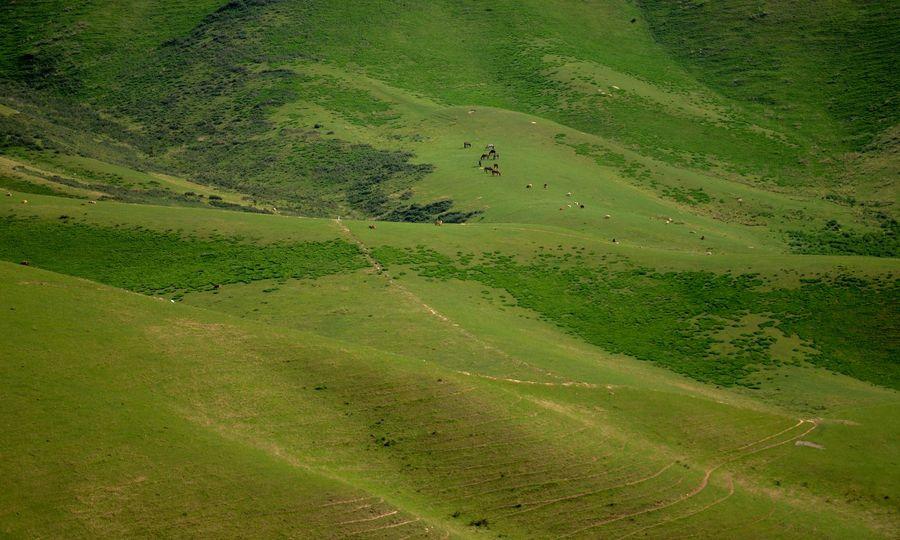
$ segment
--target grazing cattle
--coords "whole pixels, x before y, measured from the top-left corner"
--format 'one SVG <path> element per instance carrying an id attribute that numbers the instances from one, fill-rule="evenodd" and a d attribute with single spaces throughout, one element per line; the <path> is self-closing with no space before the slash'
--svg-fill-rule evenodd
<path id="1" fill-rule="evenodd" d="M 464 142 L 464 149 L 466 148 L 470 148 L 472 146 L 470 142 Z"/>
<path id="2" fill-rule="evenodd" d="M 12 193 L 7 192 L 6 195 L 7 197 L 11 197 L 12 195 Z"/>
<path id="3" fill-rule="evenodd" d="M 22 204 L 26 204 L 29 202 L 26 200 L 22 200 L 22 202 L 21 200 Z"/>
<path id="4" fill-rule="evenodd" d="M 493 149 L 495 148 L 494 144 L 488 144 L 486 147 L 486 149 Z"/>
<path id="5" fill-rule="evenodd" d="M 527 189 L 530 189 L 534 186 L 530 183 L 529 182 L 526 186 Z"/>
<path id="6" fill-rule="evenodd" d="M 433 223 L 437 226 L 441 226 L 443 225 L 443 221 L 440 219 L 438 219 Z"/>
<path id="7" fill-rule="evenodd" d="M 583 209 L 585 208 L 585 205 L 584 204 L 580 204 L 579 207 Z"/>
<path id="8" fill-rule="evenodd" d="M 483 167 L 483 169 L 485 173 L 489 173 L 493 171 L 494 169 L 490 167 Z"/>
<path id="9" fill-rule="evenodd" d="M 368 228 L 373 230 L 376 229 L 376 225 L 375 224 L 371 224 L 367 226 L 369 227 Z"/>
<path id="10" fill-rule="evenodd" d="M 705 235 L 701 235 L 700 241 L 701 239 L 701 241 L 705 240 Z"/>
<path id="11" fill-rule="evenodd" d="M 570 191 L 571 192 L 567 192 L 566 195 L 567 197 L 571 197 L 572 196 L 572 192 Z"/>
<path id="12" fill-rule="evenodd" d="M 611 217 L 611 215 L 607 214 L 604 217 L 604 219 L 610 219 Z"/>
<path id="13" fill-rule="evenodd" d="M 489 158 L 489 154 L 485 153 L 483 153 L 479 159 L 482 160 L 487 160 Z"/>
<path id="14" fill-rule="evenodd" d="M 96 201 L 92 200 L 88 201 L 89 204 L 96 204 Z"/>
<path id="15" fill-rule="evenodd" d="M 491 170 L 492 176 L 501 176 L 501 174 L 500 170 L 495 168 Z"/>
<path id="16" fill-rule="evenodd" d="M 543 184 L 543 189 L 548 189 L 548 184 L 546 183 Z"/>
<path id="17" fill-rule="evenodd" d="M 30 262 L 26 260 L 22 260 L 19 265 L 28 266 L 30 265 Z"/>

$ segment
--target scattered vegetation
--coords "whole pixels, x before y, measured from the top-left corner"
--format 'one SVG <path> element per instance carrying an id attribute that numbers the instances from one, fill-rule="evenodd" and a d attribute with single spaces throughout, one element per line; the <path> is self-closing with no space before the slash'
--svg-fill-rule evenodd
<path id="1" fill-rule="evenodd" d="M 836 220 L 829 220 L 819 231 L 788 231 L 788 236 L 791 248 L 794 252 L 802 254 L 831 255 L 855 255 L 881 257 L 900 257 L 900 224 L 894 219 L 882 216 L 880 230 L 868 232 L 858 232 L 844 229 Z"/>
<path id="2" fill-rule="evenodd" d="M 66 197 L 72 197 L 61 191 L 45 185 L 3 175 L 0 175 L 0 189 L 4 189 L 26 193 L 44 195 L 50 195 Z"/>
<path id="3" fill-rule="evenodd" d="M 728 325 L 737 325 L 748 314 L 767 314 L 784 336 L 796 335 L 817 347 L 818 353 L 807 357 L 807 361 L 847 375 L 894 388 L 900 388 L 900 370 L 892 360 L 899 352 L 892 336 L 896 306 L 900 300 L 900 288 L 896 281 L 870 281 L 842 276 L 829 279 L 817 279 L 794 289 L 776 288 L 769 290 L 757 275 L 703 272 L 658 272 L 651 269 L 587 265 L 581 253 L 542 253 L 537 262 L 523 263 L 500 253 L 485 253 L 475 260 L 452 259 L 422 247 L 414 251 L 381 246 L 373 253 L 385 266 L 406 265 L 428 278 L 473 280 L 508 292 L 520 307 L 532 309 L 548 320 L 605 349 L 654 362 L 695 379 L 725 386 L 737 385 L 756 386 L 749 377 L 761 368 L 781 365 L 783 361 L 771 352 L 772 339 L 761 332 L 729 340 L 730 352 L 718 353 L 719 335 Z M 853 324 L 865 319 L 866 325 Z"/>
<path id="4" fill-rule="evenodd" d="M 67 219 L 54 222 L 37 218 L 0 217 L 0 259 L 15 262 L 28 260 L 32 265 L 147 294 L 180 296 L 187 291 L 212 290 L 223 284 L 272 279 L 317 277 L 366 267 L 366 263 L 356 245 L 339 240 L 299 243 L 254 244 L 242 238 L 230 237 L 200 238 L 173 232 L 158 232 L 142 228 L 100 227 Z"/>
<path id="5" fill-rule="evenodd" d="M 662 190 L 663 195 L 678 202 L 690 205 L 707 204 L 712 201 L 711 197 L 701 188 L 666 187 Z"/>

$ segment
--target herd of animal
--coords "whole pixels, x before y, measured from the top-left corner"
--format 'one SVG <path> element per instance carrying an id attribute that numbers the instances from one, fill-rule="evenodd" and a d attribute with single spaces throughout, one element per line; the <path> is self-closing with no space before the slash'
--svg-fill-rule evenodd
<path id="1" fill-rule="evenodd" d="M 501 176 L 501 172 L 499 168 L 499 164 L 495 163 L 491 166 L 483 166 L 483 162 L 487 160 L 495 160 L 499 159 L 499 154 L 496 150 L 494 144 L 488 144 L 485 148 L 478 161 L 478 167 L 483 169 L 484 172 L 493 176 Z M 464 142 L 463 147 L 466 148 L 471 148 L 472 144 L 469 142 Z"/>
<path id="2" fill-rule="evenodd" d="M 493 176 L 501 176 L 501 172 L 498 163 L 495 163 L 491 166 L 484 166 L 483 161 L 490 160 L 496 161 L 499 157 L 499 153 L 496 149 L 494 144 L 487 144 L 478 161 L 478 167 L 483 170 L 487 175 L 489 173 Z M 472 143 L 465 141 L 462 148 L 467 149 L 472 147 Z M 575 201 L 575 206 L 584 209 L 585 205 Z M 528 182 L 525 187 L 527 190 L 533 188 L 533 184 Z M 560 210 L 572 207 L 572 203 L 565 206 L 561 206 Z M 548 189 L 549 183 L 543 183 L 543 189 Z M 571 197 L 572 193 L 568 192 L 566 197 Z"/>

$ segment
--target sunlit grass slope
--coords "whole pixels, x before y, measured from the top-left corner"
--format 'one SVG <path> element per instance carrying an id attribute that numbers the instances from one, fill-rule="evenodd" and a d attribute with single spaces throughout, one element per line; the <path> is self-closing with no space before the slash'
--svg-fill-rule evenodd
<path id="1" fill-rule="evenodd" d="M 399 356 L 278 326 L 266 325 L 135 295 L 33 269 L 3 265 L 7 305 L 4 325 L 19 335 L 4 363 L 6 446 L 3 475 L 16 487 L 5 492 L 4 531 L 16 534 L 171 534 L 170 526 L 200 534 L 232 534 L 248 530 L 290 531 L 309 537 L 354 535 L 379 536 L 494 533 L 591 537 L 597 534 L 710 534 L 727 526 L 739 535 L 793 536 L 825 531 L 832 536 L 877 536 L 890 521 L 853 509 L 859 501 L 831 501 L 836 511 L 827 518 L 816 509 L 834 488 L 827 479 L 808 479 L 798 471 L 817 450 L 793 444 L 798 440 L 821 441 L 816 431 L 844 430 L 746 404 L 742 398 L 720 393 L 691 395 L 690 383 L 636 365 L 627 367 L 614 385 L 565 380 L 567 368 L 547 368 L 546 384 L 510 377 L 483 377 L 424 358 Z M 777 455 L 784 471 L 775 479 L 758 469 Z M 759 491 L 763 488 L 792 494 L 773 499 Z M 522 367 L 512 366 L 502 371 L 521 376 Z M 599 381 L 609 360 L 599 359 Z M 56 328 L 49 338 L 40 328 Z M 500 355 L 490 350 L 480 361 Z"/>
<path id="2" fill-rule="evenodd" d="M 896 538 L 898 534 L 900 227 L 897 221 L 896 10 L 883 3 L 844 2 L 466 1 L 43 1 L 0 5 L 0 333 L 0 535 L 23 537 L 217 536 L 515 538 Z M 489 143 L 500 156 L 480 160 Z"/>
<path id="3" fill-rule="evenodd" d="M 234 512 L 252 512 L 270 528 L 313 536 L 425 534 L 497 534 L 555 536 L 711 534 L 727 527 L 734 535 L 799 536 L 825 531 L 832 536 L 889 535 L 896 527 L 891 508 L 896 393 L 813 367 L 816 351 L 841 359 L 803 329 L 797 337 L 776 312 L 759 319 L 742 314 L 720 336 L 739 350 L 758 342 L 776 358 L 785 353 L 795 359 L 771 365 L 746 380 L 744 390 L 718 389 L 589 344 L 643 356 L 628 345 L 628 326 L 604 343 L 597 328 L 575 326 L 550 308 L 540 287 L 523 296 L 516 282 L 549 264 L 560 268 L 540 280 L 575 310 L 579 301 L 564 289 L 571 258 L 614 275 L 665 253 L 589 240 L 561 229 L 482 224 L 451 227 L 350 223 L 215 211 L 102 203 L 39 196 L 22 205 L 17 196 L 4 199 L 4 240 L 28 230 L 37 240 L 49 230 L 79 231 L 78 252 L 45 253 L 23 241 L 4 245 L 4 256 L 138 290 L 166 276 L 173 289 L 156 291 L 205 309 L 197 310 L 163 298 L 136 295 L 26 267 L 6 265 L 4 326 L 23 338 L 10 343 L 5 367 L 14 392 L 7 394 L 11 455 L 24 457 L 40 436 L 63 445 L 24 465 L 14 460 L 5 474 L 22 487 L 8 497 L 20 514 L 3 525 L 8 532 L 52 532 L 39 509 L 43 504 L 87 534 L 166 533 L 158 517 L 172 514 L 197 533 L 236 534 L 244 528 L 220 529 Z M 825 268 L 873 281 L 891 270 L 886 259 L 805 260 L 795 256 L 756 264 L 773 286 L 801 292 L 794 275 L 814 277 Z M 184 274 L 154 271 L 161 249 L 174 250 L 157 235 L 178 229 L 163 238 L 212 255 L 251 239 L 260 256 L 249 274 L 244 256 L 223 267 L 199 254 L 213 282 L 199 288 Z M 302 276 L 276 273 L 285 255 L 265 255 L 267 247 L 311 243 L 332 247 L 318 253 L 362 261 Z M 239 470 L 256 455 L 273 467 L 299 468 L 288 485 L 244 505 L 247 484 L 215 470 Z M 478 263 L 489 281 L 463 274 L 448 280 L 415 260 L 422 244 L 440 249 L 443 270 Z M 111 259 L 93 247 L 96 233 L 102 242 L 114 235 L 127 260 Z M 719 274 L 759 259 L 736 256 L 719 261 Z M 697 263 L 671 255 L 668 261 L 676 279 Z M 175 470 L 197 460 L 204 464 L 188 484 Z M 661 308 L 628 304 L 622 295 L 613 300 L 646 317 Z M 692 297 L 676 293 L 667 309 L 684 310 Z M 689 324 L 679 330 L 683 345 L 701 337 Z M 412 266 L 388 256 L 397 247 L 413 255 Z M 205 443 L 180 441 L 192 429 L 203 430 Z M 510 262 L 492 261 L 490 252 L 510 255 Z M 200 457 L 211 451 L 223 461 L 212 464 Z M 707 360 L 727 365 L 724 351 Z M 159 483 L 176 496 L 157 497 Z M 268 473 L 255 472 L 255 481 L 265 485 Z M 662 339 L 665 326 L 655 326 L 652 334 Z M 47 475 L 19 475 L 36 467 Z M 786 260 L 798 266 L 781 276 Z M 47 477 L 44 489 L 30 482 Z M 40 494 L 54 485 L 53 498 Z M 111 515 L 103 504 L 121 509 Z"/>

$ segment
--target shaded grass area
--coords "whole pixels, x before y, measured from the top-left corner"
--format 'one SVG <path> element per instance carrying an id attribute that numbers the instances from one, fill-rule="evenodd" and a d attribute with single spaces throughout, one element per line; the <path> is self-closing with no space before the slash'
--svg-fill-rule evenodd
<path id="1" fill-rule="evenodd" d="M 809 279 L 796 288 L 764 288 L 766 281 L 754 274 L 721 274 L 705 271 L 661 272 L 619 263 L 598 266 L 587 262 L 580 250 L 573 253 L 545 252 L 535 262 L 523 263 L 500 253 L 468 254 L 454 259 L 420 246 L 415 252 L 382 245 L 373 253 L 385 266 L 406 265 L 427 278 L 472 280 L 507 291 L 519 306 L 536 311 L 546 319 L 604 349 L 657 363 L 698 380 L 725 386 L 739 385 L 756 388 L 754 373 L 794 361 L 778 357 L 771 348 L 775 341 L 763 328 L 729 339 L 720 337 L 727 328 L 741 328 L 741 319 L 750 314 L 764 314 L 784 336 L 796 335 L 812 345 L 817 352 L 804 356 L 806 361 L 865 381 L 900 389 L 900 367 L 895 360 L 900 354 L 896 341 L 900 294 L 897 280 L 891 276 L 867 280 L 843 276 Z M 716 350 L 719 344 L 728 344 L 726 352 Z"/>
<path id="2" fill-rule="evenodd" d="M 713 166 L 786 184 L 819 177 L 833 166 L 806 159 L 809 154 L 823 154 L 796 137 L 787 142 L 750 128 L 753 123 L 782 126 L 763 111 L 734 111 L 717 122 L 666 107 L 630 91 L 599 94 L 596 87 L 619 81 L 589 78 L 585 81 L 565 77 L 565 63 L 571 60 L 606 66 L 613 72 L 639 77 L 666 94 L 678 95 L 699 91 L 636 21 L 637 8 L 623 3 L 599 6 L 562 3 L 548 10 L 546 3 L 501 1 L 488 8 L 457 2 L 431 2 L 412 11 L 399 2 L 345 3 L 287 0 L 279 1 L 238 1 L 193 8 L 148 2 L 144 9 L 165 22 L 160 28 L 144 28 L 136 22 L 130 32 L 99 27 L 128 17 L 99 3 L 80 3 L 49 25 L 38 24 L 59 5 L 9 7 L 10 34 L 20 38 L 1 43 L 9 59 L 0 63 L 4 77 L 54 96 L 73 94 L 122 123 L 89 121 L 116 140 L 132 142 L 156 162 L 209 182 L 267 199 L 285 201 L 280 207 L 312 215 L 325 215 L 346 202 L 339 196 L 348 186 L 329 184 L 309 171 L 333 168 L 332 152 L 315 162 L 303 149 L 319 142 L 309 128 L 275 131 L 268 118 L 275 109 L 288 103 L 315 104 L 363 127 L 405 123 L 388 103 L 364 91 L 351 89 L 332 78 L 299 73 L 283 67 L 305 62 L 326 62 L 379 79 L 448 104 L 478 103 L 540 115 L 626 144 L 665 162 L 707 170 Z M 359 190 L 351 209 L 365 216 L 366 206 L 382 204 L 380 190 Z M 393 178 L 400 183 L 416 182 L 420 177 L 413 169 Z M 802 104 L 816 99 L 816 92 L 790 94 Z M 137 49 L 143 57 L 140 70 L 131 65 Z M 884 17 L 877 19 L 873 28 L 885 27 Z M 365 177 L 370 170 L 362 168 L 353 172 Z M 822 140 L 825 154 L 833 141 Z M 736 62 L 732 55 L 727 58 L 726 67 Z M 362 164 L 379 158 L 374 152 Z M 340 146 L 338 156 L 351 150 Z"/>
<path id="3" fill-rule="evenodd" d="M 846 148 L 861 149 L 879 133 L 900 121 L 896 104 L 900 83 L 896 71 L 900 38 L 896 25 L 900 9 L 895 2 L 835 2 L 808 0 L 788 4 L 742 0 L 725 2 L 641 0 L 639 4 L 654 36 L 699 78 L 725 94 L 755 105 L 824 143 Z"/>
<path id="4" fill-rule="evenodd" d="M 23 193 L 58 196 L 65 197 L 74 197 L 64 192 L 52 188 L 48 186 L 24 180 L 2 175 L 0 175 L 0 189 L 16 191 Z"/>
<path id="5" fill-rule="evenodd" d="M 788 235 L 792 251 L 802 254 L 843 255 L 859 255 L 879 257 L 900 257 L 900 224 L 895 220 L 882 215 L 880 230 L 873 232 L 858 232 L 843 230 L 840 224 L 835 220 L 829 220 L 821 229 L 812 231 L 788 231 Z"/>
<path id="6" fill-rule="evenodd" d="M 181 296 L 186 292 L 215 289 L 221 284 L 255 281 L 265 279 L 312 278 L 361 268 L 368 265 L 355 245 L 338 239 L 325 241 L 296 243 L 251 244 L 238 237 L 217 237 L 204 239 L 175 232 L 158 232 L 140 228 L 102 227 L 75 222 L 62 215 L 57 223 L 33 218 L 6 217 L 0 218 L 0 259 L 16 262 L 26 261 L 30 264 L 63 273 L 90 279 L 141 293 Z"/>
<path id="7" fill-rule="evenodd" d="M 270 2 L 230 2 L 199 21 L 187 34 L 167 40 L 147 51 L 140 70 L 130 69 L 116 76 L 115 91 L 85 90 L 71 50 L 50 55 L 48 46 L 21 55 L 20 60 L 29 65 L 10 72 L 4 87 L 16 102 L 40 103 L 40 112 L 23 106 L 29 113 L 0 118 L 0 148 L 7 152 L 53 150 L 94 156 L 133 166 L 151 161 L 155 169 L 189 176 L 194 182 L 225 187 L 277 205 L 281 212 L 323 216 L 337 213 L 372 216 L 391 210 L 389 194 L 402 191 L 433 169 L 430 165 L 410 163 L 411 152 L 378 149 L 366 144 L 354 144 L 326 137 L 314 128 L 275 131 L 268 117 L 277 107 L 299 99 L 345 108 L 361 98 L 361 91 L 328 95 L 334 84 L 324 79 L 317 84 L 302 84 L 311 79 L 288 70 L 271 68 L 260 63 L 277 59 L 259 43 L 269 22 L 264 13 Z M 79 89 L 87 101 L 109 114 L 98 115 L 57 96 Z M 113 151 L 80 141 L 84 134 L 53 125 L 57 123 L 96 135 L 91 139 L 125 142 Z M 35 115 L 40 117 L 39 129 L 33 128 Z M 133 194 L 125 194 L 122 200 L 135 201 Z"/>

